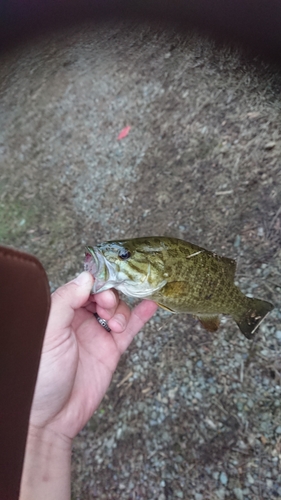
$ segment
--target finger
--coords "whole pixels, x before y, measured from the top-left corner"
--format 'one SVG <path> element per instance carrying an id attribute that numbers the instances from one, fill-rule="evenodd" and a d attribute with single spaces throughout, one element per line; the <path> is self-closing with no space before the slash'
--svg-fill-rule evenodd
<path id="1" fill-rule="evenodd" d="M 83 307 L 77 310 L 76 311 L 73 320 L 71 324 L 73 328 L 73 330 L 77 332 L 77 331 L 84 322 L 90 319 L 93 318 L 93 312 L 89 311 L 88 308 L 85 308 Z"/>
<path id="2" fill-rule="evenodd" d="M 120 302 L 120 299 L 117 291 L 111 289 L 96 295 L 95 297 L 96 305 L 96 310 L 99 315 L 107 321 L 112 318 L 115 313 Z"/>
<path id="3" fill-rule="evenodd" d="M 130 319 L 131 313 L 131 311 L 129 307 L 124 301 L 120 301 L 113 316 L 108 321 L 108 325 L 112 332 L 119 333 L 123 332 L 126 329 Z M 100 313 L 98 309 L 97 310 L 97 311 L 100 316 Z"/>
<path id="4" fill-rule="evenodd" d="M 59 288 L 53 293 L 51 305 L 52 311 L 47 328 L 47 331 L 56 331 L 68 327 L 71 323 L 73 319 L 75 310 L 79 309 L 81 307 L 87 302 L 93 283 L 93 278 L 89 272 L 83 272 L 75 279 Z"/>
<path id="5" fill-rule="evenodd" d="M 116 298 L 114 293 L 111 291 L 106 291 L 98 294 L 92 295 L 90 295 L 89 300 L 85 303 L 84 307 L 89 311 L 93 313 L 96 312 L 97 308 L 97 303 L 104 304 L 104 309 L 106 310 L 110 309 L 111 313 L 110 314 L 106 313 L 105 312 L 106 316 L 112 316 L 117 306 L 117 303 L 119 299 L 119 297 Z"/>
<path id="6" fill-rule="evenodd" d="M 137 333 L 142 329 L 145 324 L 155 313 L 158 307 L 156 303 L 149 300 L 144 300 L 136 306 L 132 311 L 126 328 L 123 333 L 115 334 L 113 331 L 112 334 L 121 355 L 128 347 Z"/>
<path id="7" fill-rule="evenodd" d="M 94 301 L 96 304 L 102 308 L 107 309 L 113 309 L 115 310 L 120 299 L 117 291 L 113 289 L 110 289 L 103 292 L 94 295 Z"/>

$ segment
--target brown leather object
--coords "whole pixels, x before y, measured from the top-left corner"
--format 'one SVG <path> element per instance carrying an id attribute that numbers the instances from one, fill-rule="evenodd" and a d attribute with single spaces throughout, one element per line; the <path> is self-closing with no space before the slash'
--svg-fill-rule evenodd
<path id="1" fill-rule="evenodd" d="M 0 499 L 13 500 L 18 498 L 30 411 L 35 385 L 44 335 L 48 317 L 50 304 L 50 295 L 48 282 L 46 274 L 40 262 L 33 256 L 5 247 L 0 246 Z"/>

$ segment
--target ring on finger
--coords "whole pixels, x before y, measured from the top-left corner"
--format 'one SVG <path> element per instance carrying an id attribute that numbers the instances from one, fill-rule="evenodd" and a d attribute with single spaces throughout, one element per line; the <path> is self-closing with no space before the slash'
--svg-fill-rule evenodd
<path id="1" fill-rule="evenodd" d="M 108 332 L 111 332 L 111 330 L 108 325 L 106 320 L 101 318 L 96 312 L 94 313 L 93 314 L 97 320 L 100 325 Z"/>

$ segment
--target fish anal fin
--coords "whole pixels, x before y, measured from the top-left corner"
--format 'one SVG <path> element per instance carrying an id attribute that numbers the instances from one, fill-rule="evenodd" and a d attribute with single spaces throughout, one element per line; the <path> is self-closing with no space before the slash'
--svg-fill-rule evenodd
<path id="1" fill-rule="evenodd" d="M 206 330 L 210 332 L 216 332 L 220 324 L 220 320 L 218 315 L 208 315 L 210 316 L 204 315 L 197 315 L 197 317 L 202 325 Z"/>

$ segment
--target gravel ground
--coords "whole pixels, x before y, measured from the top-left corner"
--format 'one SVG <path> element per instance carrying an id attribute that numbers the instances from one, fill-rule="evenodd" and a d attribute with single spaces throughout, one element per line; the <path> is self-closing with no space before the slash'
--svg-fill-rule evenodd
<path id="1" fill-rule="evenodd" d="M 52 290 L 73 276 L 83 268 L 83 246 L 113 238 L 149 235 L 169 235 L 183 238 L 238 260 L 237 283 L 245 293 L 272 301 L 276 307 L 263 324 L 253 343 L 244 339 L 231 319 L 223 317 L 221 327 L 215 335 L 208 334 L 191 316 L 172 317 L 160 310 L 138 336 L 122 359 L 102 405 L 75 441 L 73 453 L 73 478 L 72 499 L 170 500 L 180 498 L 188 500 L 252 500 L 281 499 L 281 300 L 281 178 L 280 99 L 281 77 L 279 71 L 230 48 L 220 47 L 193 34 L 182 35 L 156 27 L 108 24 L 93 28 L 85 26 L 50 36 L 3 55 L 0 66 L 0 236 L 2 241 L 33 253 L 41 259 L 48 273 Z M 128 136 L 118 142 L 118 133 L 127 125 L 132 126 Z"/>

